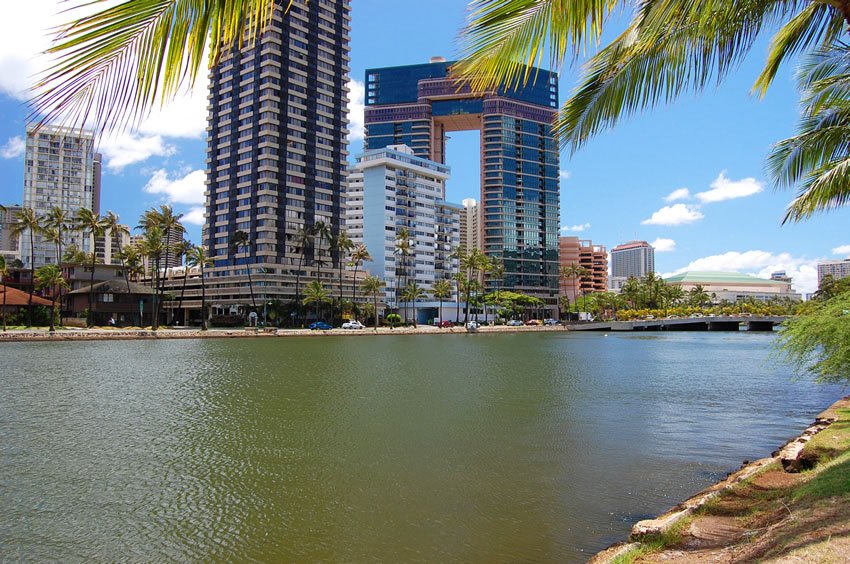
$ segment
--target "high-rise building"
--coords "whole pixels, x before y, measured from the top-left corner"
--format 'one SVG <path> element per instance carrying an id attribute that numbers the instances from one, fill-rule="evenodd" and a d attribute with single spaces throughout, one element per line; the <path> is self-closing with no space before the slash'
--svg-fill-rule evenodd
<path id="1" fill-rule="evenodd" d="M 343 196 L 347 163 L 347 87 L 349 68 L 350 0 L 295 0 L 286 13 L 279 6 L 268 29 L 256 43 L 225 54 L 211 73 L 208 106 L 207 199 L 203 243 L 215 261 L 211 273 L 223 287 L 230 285 L 231 293 L 220 291 L 222 303 L 245 303 L 248 290 L 242 279 L 252 265 L 266 277 L 258 298 L 290 299 L 295 296 L 291 282 L 302 259 L 306 269 L 328 254 L 326 237 L 302 250 L 296 243 L 297 230 L 323 222 L 336 234 L 343 223 Z M 235 248 L 230 244 L 238 230 L 248 234 L 249 245 Z"/>
<path id="2" fill-rule="evenodd" d="M 428 293 L 437 279 L 449 279 L 456 270 L 458 258 L 452 257 L 452 251 L 460 244 L 460 225 L 463 207 L 445 202 L 445 184 L 451 172 L 447 166 L 414 155 L 412 149 L 404 145 L 394 145 L 380 149 L 370 150 L 359 156 L 349 175 L 347 192 L 346 229 L 354 244 L 365 244 L 373 259 L 363 264 L 366 270 L 385 281 L 385 300 L 391 307 L 401 302 L 400 293 L 407 284 L 414 281 Z M 410 246 L 409 254 L 400 253 L 396 242 L 403 228 L 408 231 Z"/>
<path id="3" fill-rule="evenodd" d="M 119 233 L 117 232 L 113 234 L 111 230 L 107 230 L 104 235 L 96 238 L 95 243 L 95 253 L 102 264 L 109 265 L 116 265 L 121 264 L 120 253 L 124 248 L 130 244 L 131 240 L 128 226 L 124 226 L 128 231 Z"/>
<path id="4" fill-rule="evenodd" d="M 817 265 L 818 279 L 819 286 L 824 276 L 830 275 L 837 280 L 850 276 L 850 259 L 842 259 L 844 260 L 839 260 L 819 262 Z"/>
<path id="5" fill-rule="evenodd" d="M 582 240 L 574 236 L 560 237 L 560 264 L 561 268 L 569 267 L 574 264 L 586 270 L 587 275 L 576 278 L 561 278 L 561 295 L 567 295 L 572 303 L 577 296 L 597 292 L 605 292 L 608 288 L 608 254 L 605 247 L 600 245 L 594 245 L 591 240 Z"/>
<path id="6" fill-rule="evenodd" d="M 502 87 L 485 94 L 475 94 L 451 73 L 452 63 L 434 57 L 429 64 L 366 70 L 366 147 L 370 150 L 401 144 L 409 145 L 417 156 L 445 164 L 446 134 L 452 131 L 477 130 L 481 132 L 481 156 L 480 245 L 487 256 L 500 258 L 505 267 L 505 277 L 498 282 L 501 287 L 533 294 L 555 305 L 558 287 L 559 174 L 559 150 L 552 127 L 558 104 L 558 78 L 555 72 L 532 69 L 533 82 L 515 89 Z"/>
<path id="7" fill-rule="evenodd" d="M 610 251 L 611 275 L 609 282 L 610 289 L 618 291 L 629 277 L 641 278 L 655 271 L 654 254 L 654 249 L 647 241 L 630 241 L 615 247 Z"/>
<path id="8" fill-rule="evenodd" d="M 20 241 L 12 235 L 12 225 L 15 220 L 15 214 L 21 210 L 22 206 L 5 206 L 5 210 L 0 207 L 0 254 L 5 258 L 7 265 L 13 261 L 21 258 L 20 249 Z"/>
<path id="9" fill-rule="evenodd" d="M 50 125 L 39 128 L 31 124 L 27 129 L 25 163 L 23 206 L 33 209 L 37 215 L 44 216 L 55 207 L 59 207 L 72 217 L 82 208 L 88 208 L 98 214 L 100 209 L 101 159 L 100 154 L 94 152 L 94 134 L 88 131 Z M 56 262 L 56 253 L 54 244 L 46 240 L 43 234 L 37 232 L 34 237 L 35 251 L 34 256 L 35 268 Z M 74 245 L 87 252 L 91 250 L 90 237 L 79 232 L 67 231 L 64 246 Z M 31 255 L 29 234 L 21 238 L 21 259 L 26 267 L 30 268 Z"/>
<path id="10" fill-rule="evenodd" d="M 476 200 L 471 198 L 462 200 L 463 210 L 460 219 L 460 246 L 468 251 L 472 249 L 481 249 L 480 236 L 479 207 Z"/>

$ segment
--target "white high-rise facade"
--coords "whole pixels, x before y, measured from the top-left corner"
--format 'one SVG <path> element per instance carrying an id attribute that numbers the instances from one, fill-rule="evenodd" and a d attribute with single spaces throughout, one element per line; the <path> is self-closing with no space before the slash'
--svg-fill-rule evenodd
<path id="1" fill-rule="evenodd" d="M 99 214 L 101 165 L 100 155 L 94 152 L 94 134 L 88 131 L 48 125 L 37 129 L 33 124 L 27 127 L 23 207 L 32 208 L 38 216 L 44 216 L 55 207 L 62 208 L 71 219 L 80 208 L 88 208 Z M 34 259 L 34 268 L 57 262 L 55 246 L 38 233 L 34 237 L 35 248 Z M 74 245 L 87 252 L 91 251 L 91 238 L 86 234 L 69 230 L 64 237 L 63 246 Z M 21 260 L 27 268 L 31 267 L 30 237 L 27 232 L 20 239 Z"/>
<path id="2" fill-rule="evenodd" d="M 475 199 L 467 198 L 462 201 L 463 209 L 460 220 L 460 245 L 468 252 L 474 249 L 481 249 L 480 238 L 479 207 Z"/>
<path id="3" fill-rule="evenodd" d="M 445 184 L 451 170 L 447 166 L 415 155 L 407 145 L 392 145 L 380 149 L 370 150 L 358 157 L 357 162 L 349 173 L 346 200 L 346 230 L 355 244 L 365 244 L 373 260 L 364 264 L 364 268 L 386 282 L 385 301 L 391 307 L 397 305 L 404 286 L 414 281 L 429 293 L 435 280 L 450 278 L 456 270 L 458 260 L 451 255 L 460 243 L 460 219 L 464 207 L 445 202 Z M 410 253 L 405 256 L 398 252 L 397 238 L 402 229 L 407 229 L 410 236 Z"/>

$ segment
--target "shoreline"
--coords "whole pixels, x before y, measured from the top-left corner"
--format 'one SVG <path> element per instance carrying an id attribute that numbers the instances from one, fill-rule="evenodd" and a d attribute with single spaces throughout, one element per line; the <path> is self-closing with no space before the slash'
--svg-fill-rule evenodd
<path id="1" fill-rule="evenodd" d="M 71 341 L 184 339 L 249 338 L 322 337 L 347 336 L 426 335 L 519 333 L 538 332 L 569 332 L 569 327 L 560 326 L 504 326 L 482 327 L 474 331 L 467 331 L 464 327 L 440 328 L 429 326 L 389 328 L 385 327 L 350 330 L 337 329 L 327 330 L 258 328 L 234 329 L 218 328 L 205 331 L 193 328 L 161 328 L 156 331 L 145 329 L 96 328 L 90 329 L 60 329 L 51 334 L 47 329 L 18 329 L 0 333 L 0 342 L 48 342 Z"/>
<path id="2" fill-rule="evenodd" d="M 617 542 L 600 551 L 588 561 L 592 564 L 604 564 L 620 559 L 633 552 L 640 549 L 642 541 L 659 537 L 674 529 L 708 503 L 745 481 L 753 478 L 770 467 L 779 464 L 790 474 L 797 474 L 800 470 L 796 464 L 804 446 L 816 435 L 828 429 L 837 419 L 835 415 L 836 410 L 850 408 L 850 395 L 839 399 L 818 414 L 813 422 L 806 427 L 802 432 L 779 447 L 767 457 L 752 461 L 745 460 L 741 467 L 728 473 L 724 478 L 708 486 L 654 518 L 639 521 L 632 526 L 627 540 Z"/>

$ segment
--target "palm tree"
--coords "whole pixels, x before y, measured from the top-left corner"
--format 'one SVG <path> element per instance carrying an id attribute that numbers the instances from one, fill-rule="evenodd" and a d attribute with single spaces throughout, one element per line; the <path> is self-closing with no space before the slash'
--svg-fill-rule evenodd
<path id="1" fill-rule="evenodd" d="M 456 269 L 451 278 L 455 281 L 456 297 L 455 302 L 456 318 L 455 323 L 458 324 L 460 317 L 460 312 L 459 303 L 461 292 L 460 288 L 462 276 L 460 270 L 462 262 L 466 252 L 463 246 L 459 246 L 450 253 L 449 258 L 455 262 Z"/>
<path id="2" fill-rule="evenodd" d="M 62 246 L 62 235 L 61 237 L 62 229 L 58 226 L 54 227 L 45 225 L 43 231 L 43 235 L 46 240 L 54 244 L 56 251 L 56 264 L 59 265 L 61 272 L 62 260 L 61 248 Z M 62 302 L 62 295 L 61 297 L 62 285 L 58 289 L 59 295 L 58 297 L 60 305 L 60 324 L 62 324 L 61 306 Z"/>
<path id="3" fill-rule="evenodd" d="M 621 294 L 631 305 L 633 309 L 638 307 L 641 299 L 642 289 L 639 281 L 635 277 L 630 276 L 621 289 Z"/>
<path id="4" fill-rule="evenodd" d="M 89 328 L 94 324 L 93 307 L 93 290 L 95 273 L 96 259 L 95 245 L 97 238 L 104 235 L 106 224 L 103 218 L 88 208 L 80 208 L 75 215 L 75 225 L 78 230 L 89 233 L 92 247 L 91 258 L 91 268 L 88 309 L 89 313 L 87 321 Z"/>
<path id="5" fill-rule="evenodd" d="M 206 253 L 204 247 L 200 246 L 194 246 L 189 251 L 187 255 L 187 264 L 192 267 L 199 267 L 200 269 L 202 292 L 202 321 L 201 330 L 205 332 L 208 328 L 207 322 L 208 318 L 206 306 L 205 283 L 205 267 L 213 265 L 213 261 Z"/>
<path id="6" fill-rule="evenodd" d="M 345 230 L 340 230 L 337 235 L 331 237 L 331 248 L 337 252 L 337 261 L 339 277 L 339 292 L 340 316 L 342 316 L 343 282 L 343 270 L 346 262 L 344 258 L 355 246 Z"/>
<path id="7" fill-rule="evenodd" d="M 575 305 L 576 312 L 578 313 L 578 286 L 580 279 L 584 276 L 586 276 L 588 271 L 577 263 L 573 262 L 566 266 L 561 268 L 560 274 L 563 279 L 571 279 L 573 282 L 573 301 Z"/>
<path id="8" fill-rule="evenodd" d="M 249 0 L 238 2 L 219 0 L 197 3 L 193 0 L 175 0 L 167 2 L 125 2 L 113 4 L 57 27 L 50 52 L 54 62 L 39 78 L 31 104 L 33 116 L 41 116 L 42 125 L 62 119 L 83 126 L 88 121 L 97 132 L 126 129 L 127 125 L 138 124 L 154 106 L 171 99 L 182 89 L 192 84 L 210 68 L 216 65 L 223 54 L 247 44 L 253 45 L 281 5 L 287 10 L 292 0 Z"/>
<path id="9" fill-rule="evenodd" d="M 61 265 L 62 251 L 62 247 L 64 239 L 64 232 L 72 228 L 72 219 L 67 211 L 55 205 L 45 216 L 44 221 L 44 226 L 46 230 L 51 230 L 51 241 L 56 245 L 56 263 Z"/>
<path id="10" fill-rule="evenodd" d="M 189 254 L 195 246 L 189 240 L 184 240 L 175 246 L 175 252 L 182 258 L 184 274 L 179 301 L 178 309 L 183 311 L 183 303 L 189 271 L 189 266 L 188 262 Z M 187 320 L 184 311 L 184 326 Z"/>
<path id="11" fill-rule="evenodd" d="M 710 297 L 702 285 L 695 285 L 689 292 L 690 304 L 697 307 L 701 307 L 710 300 Z"/>
<path id="12" fill-rule="evenodd" d="M 58 292 L 54 291 L 56 288 L 69 287 L 63 276 L 61 266 L 54 264 L 49 264 L 41 267 L 36 272 L 34 282 L 40 291 L 47 288 L 51 289 L 51 294 L 52 302 L 50 314 L 49 331 L 55 333 L 55 317 L 56 301 Z"/>
<path id="13" fill-rule="evenodd" d="M 405 289 L 403 295 L 404 298 L 407 303 L 412 303 L 413 309 L 413 323 L 415 329 L 417 326 L 417 307 L 416 302 L 427 295 L 426 291 L 421 287 L 414 280 L 409 283 Z"/>
<path id="14" fill-rule="evenodd" d="M 15 213 L 15 220 L 11 227 L 12 236 L 17 239 L 21 237 L 25 232 L 29 232 L 30 244 L 30 276 L 31 282 L 28 303 L 27 327 L 32 327 L 32 299 L 34 291 L 35 279 L 35 234 L 43 231 L 41 219 L 32 208 L 25 208 Z"/>
<path id="15" fill-rule="evenodd" d="M 464 286 L 466 303 L 464 324 L 468 323 L 470 303 L 473 291 L 477 291 L 481 285 L 479 280 L 480 276 L 486 269 L 489 263 L 488 257 L 479 249 L 473 248 L 472 250 L 461 257 L 460 266 L 465 272 L 465 282 Z"/>
<path id="16" fill-rule="evenodd" d="M 312 227 L 313 232 L 318 241 L 314 249 L 314 261 L 317 267 L 317 275 L 316 280 L 321 282 L 321 267 L 324 259 L 322 255 L 324 251 L 323 244 L 325 239 L 330 240 L 332 232 L 330 224 L 320 220 L 314 223 Z"/>
<path id="17" fill-rule="evenodd" d="M 121 261 L 122 270 L 125 280 L 129 285 L 129 275 L 127 271 L 127 267 L 125 261 L 125 257 L 121 242 L 123 236 L 129 236 L 130 234 L 128 227 L 120 223 L 118 215 L 109 210 L 104 218 L 105 229 L 109 232 L 110 236 L 117 244 L 119 260 Z"/>
<path id="18" fill-rule="evenodd" d="M 351 255 L 351 260 L 350 264 L 354 267 L 352 290 L 352 303 L 356 305 L 357 274 L 359 267 L 363 262 L 372 260 L 372 258 L 364 244 L 359 244 Z"/>
<path id="19" fill-rule="evenodd" d="M 160 263 L 165 249 L 162 237 L 162 230 L 155 224 L 153 224 L 145 229 L 144 239 L 139 243 L 139 254 L 146 257 L 148 261 L 152 266 L 152 288 L 158 288 L 158 283 L 160 268 Z M 154 292 L 154 298 L 153 317 L 152 324 L 153 330 L 158 330 L 160 300 L 157 292 Z"/>
<path id="20" fill-rule="evenodd" d="M 128 283 L 131 278 L 134 282 L 138 282 L 139 276 L 143 274 L 142 256 L 137 245 L 131 244 L 122 249 L 121 255 L 121 259 L 128 277 Z"/>
<path id="21" fill-rule="evenodd" d="M 5 280 L 9 273 L 9 272 L 4 255 L 0 255 L 0 283 L 3 287 L 3 296 L 2 311 L 2 318 L 3 330 L 5 333 L 7 329 L 6 316 L 7 287 L 5 284 Z"/>
<path id="22" fill-rule="evenodd" d="M 452 290 L 450 281 L 446 279 L 440 279 L 435 281 L 432 287 L 432 295 L 439 300 L 439 317 L 441 322 L 444 322 L 443 314 L 443 299 L 451 296 Z"/>
<path id="23" fill-rule="evenodd" d="M 327 291 L 319 281 L 311 281 L 305 289 L 305 296 L 303 300 L 304 306 L 315 302 L 316 308 L 316 320 L 320 321 L 320 304 L 332 302 L 332 299 Z"/>
<path id="24" fill-rule="evenodd" d="M 791 221 L 797 222 L 810 217 L 816 212 L 838 208 L 850 202 L 850 186 L 846 181 L 850 167 L 850 149 L 846 141 L 850 135 L 850 53 L 850 46 L 842 42 L 837 42 L 828 48 L 818 50 L 807 59 L 800 72 L 800 88 L 803 92 L 803 109 L 797 135 L 776 143 L 768 160 L 768 169 L 777 187 L 784 188 L 800 185 L 800 192 L 788 207 L 783 223 Z"/>
<path id="25" fill-rule="evenodd" d="M 314 242 L 314 235 L 313 230 L 304 225 L 302 225 L 295 234 L 295 242 L 297 247 L 300 251 L 299 266 L 296 275 L 296 306 L 299 312 L 301 311 L 300 278 L 306 254 L 306 250 Z"/>
<path id="26" fill-rule="evenodd" d="M 250 258 L 251 244 L 248 234 L 244 231 L 238 230 L 233 235 L 230 242 L 231 248 L 234 255 L 243 252 L 247 256 L 243 259 L 243 263 L 246 267 L 249 285 L 249 289 L 252 305 L 252 310 L 256 312 L 256 303 L 253 288 L 250 266 L 248 262 Z"/>
<path id="27" fill-rule="evenodd" d="M 408 259 L 414 252 L 414 246 L 411 242 L 411 236 L 410 231 L 406 228 L 402 227 L 396 233 L 394 254 L 398 257 L 396 268 L 396 283 L 395 294 L 396 302 L 399 302 L 403 289 L 407 285 L 408 269 Z M 405 322 L 407 319 L 407 305 L 405 305 Z"/>
<path id="28" fill-rule="evenodd" d="M 375 276 L 366 276 L 362 283 L 363 292 L 368 296 L 373 296 L 374 304 L 374 328 L 377 333 L 378 327 L 378 296 L 382 291 L 382 289 L 385 285 L 384 281 Z"/>

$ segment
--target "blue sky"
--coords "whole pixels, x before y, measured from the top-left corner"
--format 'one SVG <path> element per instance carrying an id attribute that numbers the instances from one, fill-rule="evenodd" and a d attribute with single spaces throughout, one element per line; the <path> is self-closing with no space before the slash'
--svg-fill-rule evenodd
<path id="1" fill-rule="evenodd" d="M 792 192 L 775 192 L 765 176 L 764 161 L 772 143 L 793 133 L 799 109 L 792 68 L 785 68 L 764 101 L 748 94 L 767 50 L 763 39 L 737 72 L 719 88 L 711 88 L 699 95 L 688 94 L 673 104 L 637 115 L 594 139 L 575 155 L 562 154 L 561 214 L 563 231 L 611 247 L 633 238 L 655 242 L 657 271 L 668 274 L 686 269 L 731 270 L 763 275 L 782 268 L 794 276 L 796 290 L 810 293 L 816 285 L 815 262 L 850 256 L 849 209 L 832 212 L 801 224 L 781 226 L 781 219 Z M 205 84 L 200 83 L 188 94 L 144 122 L 138 130 L 100 141 L 105 158 L 102 209 L 115 211 L 131 226 L 146 207 L 169 202 L 186 215 L 190 239 L 199 242 L 204 169 Z M 362 84 L 365 68 L 421 63 L 438 54 L 453 59 L 467 4 L 462 0 L 396 1 L 354 0 L 352 12 L 351 75 L 353 86 L 351 155 L 362 150 Z M 57 0 L 35 0 L 15 4 L 0 24 L 0 202 L 10 204 L 22 201 L 23 159 L 20 149 L 27 112 L 22 102 L 29 76 L 44 65 L 35 54 L 46 46 L 43 29 L 56 22 Z M 454 172 L 447 191 L 451 201 L 479 195 L 477 132 L 452 133 L 447 159 Z M 560 83 L 562 103 L 575 85 L 578 68 L 563 68 Z"/>

